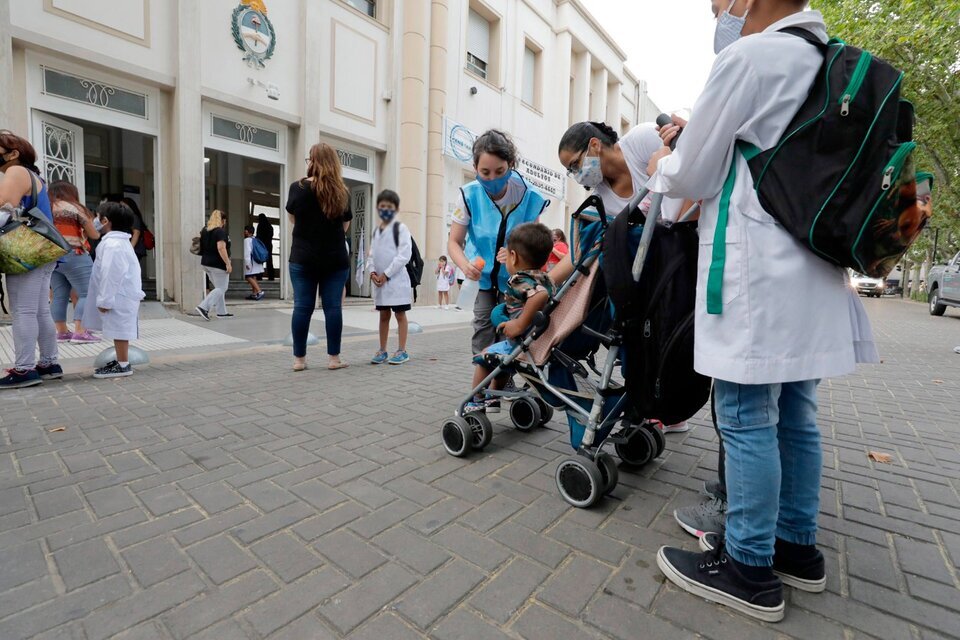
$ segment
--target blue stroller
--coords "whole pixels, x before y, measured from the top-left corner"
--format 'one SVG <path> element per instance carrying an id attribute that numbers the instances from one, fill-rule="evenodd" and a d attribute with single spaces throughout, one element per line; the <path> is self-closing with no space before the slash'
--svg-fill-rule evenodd
<path id="1" fill-rule="evenodd" d="M 525 432 L 549 422 L 555 410 L 565 411 L 570 432 L 570 443 L 576 453 L 560 462 L 554 478 L 562 497 L 574 507 L 587 508 L 617 487 L 618 467 L 612 456 L 601 450 L 610 443 L 623 463 L 639 468 L 663 453 L 666 443 L 660 427 L 635 413 L 623 387 L 614 377 L 621 356 L 622 332 L 605 289 L 600 262 L 603 239 L 612 218 L 606 215 L 600 197 L 589 196 L 572 216 L 570 234 L 575 270 L 538 315 L 527 334 L 508 356 L 487 356 L 489 375 L 462 400 L 454 416 L 445 420 L 440 431 L 446 452 L 462 458 L 472 450 L 482 450 L 492 440 L 493 428 L 487 415 L 479 412 L 464 414 L 465 403 L 481 392 L 510 401 L 510 418 L 517 429 Z M 517 373 L 528 383 L 519 391 L 496 391 L 488 388 L 494 379 L 505 373 Z M 628 210 L 636 209 L 648 193 L 642 189 L 628 206 Z M 597 356 L 601 346 L 607 348 L 603 363 L 598 367 Z M 655 216 L 659 216 L 659 198 L 654 198 Z"/>

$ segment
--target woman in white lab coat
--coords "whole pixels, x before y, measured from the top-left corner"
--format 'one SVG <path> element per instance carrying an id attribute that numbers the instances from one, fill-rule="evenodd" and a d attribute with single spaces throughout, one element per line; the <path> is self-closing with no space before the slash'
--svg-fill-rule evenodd
<path id="1" fill-rule="evenodd" d="M 139 338 L 138 314 L 140 302 L 145 296 L 142 288 L 140 263 L 130 242 L 135 218 L 129 207 L 122 203 L 106 202 L 97 210 L 103 224 L 101 240 L 97 248 L 97 254 L 90 280 L 86 305 L 84 312 L 85 326 L 90 329 L 102 330 L 104 338 L 115 342 L 116 359 L 95 371 L 94 378 L 106 378 L 130 376 L 133 372 L 128 356 L 129 341 Z"/>
<path id="2" fill-rule="evenodd" d="M 777 32 L 788 27 L 804 28 L 826 43 L 826 31 L 819 12 L 803 12 L 803 0 L 734 0 L 725 12 L 714 3 L 718 19 L 716 46 L 719 56 L 673 155 L 666 146 L 654 155 L 658 170 L 648 184 L 655 192 L 702 201 L 695 353 L 695 369 L 715 379 L 716 407 L 726 453 L 727 511 L 725 538 L 709 537 L 705 546 L 714 548 L 704 556 L 666 547 L 657 556 L 661 571 L 681 588 L 770 622 L 783 618 L 782 582 L 807 591 L 822 591 L 825 584 L 824 556 L 815 548 L 821 465 L 816 389 L 820 379 L 852 373 L 857 362 L 878 360 L 868 322 L 858 299 L 847 286 L 845 273 L 797 243 L 759 204 L 745 158 L 734 148 L 738 140 L 765 150 L 776 145 L 806 97 L 824 57 L 818 49 L 797 36 Z M 710 270 L 714 255 L 727 254 L 722 270 Z M 663 132 L 667 144 L 675 136 L 674 126 Z M 758 34 L 739 40 L 740 34 Z"/>
<path id="3" fill-rule="evenodd" d="M 394 191 L 384 190 L 377 196 L 377 207 L 380 223 L 374 233 L 371 242 L 369 265 L 371 282 L 374 286 L 374 302 L 380 314 L 379 332 L 380 342 L 379 349 L 371 360 L 372 364 L 388 363 L 396 366 L 406 362 L 410 359 L 406 349 L 408 330 L 407 312 L 412 308 L 413 290 L 406 266 L 412 256 L 412 236 L 407 226 L 395 219 L 399 205 L 399 196 Z M 391 314 L 397 316 L 399 349 L 391 356 L 386 352 Z"/>

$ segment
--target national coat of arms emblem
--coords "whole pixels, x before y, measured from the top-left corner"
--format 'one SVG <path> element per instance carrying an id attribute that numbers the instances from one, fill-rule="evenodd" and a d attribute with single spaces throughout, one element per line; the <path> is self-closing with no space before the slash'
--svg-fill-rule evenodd
<path id="1" fill-rule="evenodd" d="M 240 4 L 233 10 L 231 25 L 233 37 L 239 49 L 245 53 L 243 60 L 250 66 L 257 69 L 264 69 L 266 61 L 270 59 L 274 53 L 276 42 L 276 34 L 273 26 L 267 15 L 267 9 L 263 0 L 241 0 Z"/>

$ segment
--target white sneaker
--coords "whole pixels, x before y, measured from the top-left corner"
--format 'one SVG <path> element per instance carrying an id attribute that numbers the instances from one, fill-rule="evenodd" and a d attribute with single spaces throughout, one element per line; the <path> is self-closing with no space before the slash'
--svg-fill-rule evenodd
<path id="1" fill-rule="evenodd" d="M 663 425 L 663 433 L 667 434 L 672 433 L 681 433 L 688 432 L 691 428 L 688 423 L 686 421 L 671 425 Z"/>
<path id="2" fill-rule="evenodd" d="M 954 352 L 958 354 L 960 354 L 960 346 L 958 346 L 954 348 Z"/>
<path id="3" fill-rule="evenodd" d="M 447 305 L 443 305 L 442 308 L 442 310 L 448 310 L 449 308 L 449 306 Z"/>

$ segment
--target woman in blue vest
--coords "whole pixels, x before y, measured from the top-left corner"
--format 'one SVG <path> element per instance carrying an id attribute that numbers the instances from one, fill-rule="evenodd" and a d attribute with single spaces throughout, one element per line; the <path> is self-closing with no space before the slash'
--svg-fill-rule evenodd
<path id="1" fill-rule="evenodd" d="M 490 318 L 491 310 L 502 301 L 508 274 L 503 264 L 506 259 L 506 240 L 513 228 L 523 223 L 536 221 L 550 202 L 525 181 L 515 169 L 518 155 L 516 148 L 509 136 L 498 130 L 489 130 L 477 138 L 473 146 L 473 159 L 477 179 L 461 187 L 460 201 L 454 214 L 448 242 L 448 253 L 453 261 L 463 272 L 467 279 L 479 281 L 481 288 L 474 307 L 472 350 L 475 355 L 495 342 L 495 329 Z M 481 270 L 473 262 L 478 257 L 485 261 Z M 464 246 L 469 246 L 471 255 L 467 257 Z"/>

